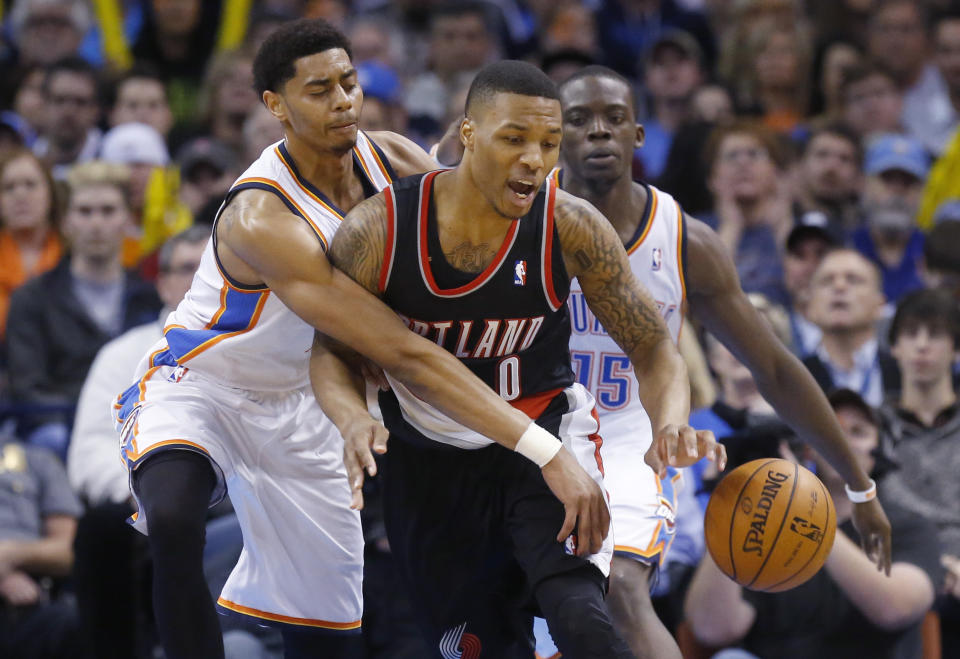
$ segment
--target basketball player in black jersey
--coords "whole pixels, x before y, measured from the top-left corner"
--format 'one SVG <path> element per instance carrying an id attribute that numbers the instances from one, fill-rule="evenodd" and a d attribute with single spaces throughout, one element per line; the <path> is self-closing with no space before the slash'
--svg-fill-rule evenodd
<path id="1" fill-rule="evenodd" d="M 539 425 L 558 432 L 572 449 L 594 441 L 580 462 L 600 460 L 601 452 L 591 400 L 573 378 L 568 348 L 570 328 L 565 301 L 571 277 L 578 277 L 591 308 L 630 357 L 640 380 L 640 395 L 659 431 L 647 461 L 685 466 L 706 454 L 722 463 L 725 457 L 710 433 L 698 433 L 686 425 L 690 398 L 685 367 L 650 299 L 631 274 L 623 246 L 607 221 L 590 205 L 543 183 L 560 155 L 561 115 L 556 87 L 542 72 L 527 63 L 504 61 L 483 68 L 469 90 L 461 133 L 466 154 L 457 169 L 405 179 L 356 207 L 346 218 L 330 248 L 335 265 L 398 312 L 412 328 L 457 356 L 499 394 L 536 418 Z M 555 535 L 566 516 L 531 462 L 441 418 L 394 381 L 392 391 L 382 393 L 380 403 L 391 438 L 384 473 L 388 538 L 431 644 L 446 657 L 529 657 L 532 653 L 532 603 L 538 605 L 567 657 L 632 657 L 622 639 L 613 631 L 603 597 L 604 583 L 598 537 Z M 316 370 L 312 375 L 320 400 L 346 401 L 349 393 Z M 326 355 L 323 344 L 315 346 L 315 357 Z"/>
<path id="2" fill-rule="evenodd" d="M 523 413 L 504 402 L 449 353 L 407 330 L 392 311 L 330 265 L 318 234 L 277 195 L 262 189 L 243 189 L 227 199 L 215 226 L 215 248 L 222 274 L 241 287 L 266 288 L 303 321 L 364 354 L 453 418 L 512 449 L 526 436 L 557 443 Z M 323 20 L 302 20 L 285 24 L 264 42 L 254 61 L 254 74 L 266 106 L 283 125 L 286 148 L 303 179 L 340 208 L 349 210 L 371 193 L 353 158 L 363 97 L 345 36 Z M 179 448 L 151 453 L 136 468 L 132 481 L 149 524 L 149 540 L 154 561 L 154 606 L 160 640 L 168 659 L 224 657 L 221 632 L 202 568 L 206 513 L 216 482 L 213 462 L 202 453 Z M 602 491 L 566 451 L 559 451 L 540 471 L 569 514 L 591 535 L 606 533 L 609 521 L 595 512 L 606 510 Z M 283 625 L 285 656 L 355 659 L 364 655 L 360 634 L 330 632 L 297 622 Z M 434 162 L 412 142 L 390 132 L 372 134 L 389 166 L 401 177 L 429 169 Z M 348 457 L 356 445 L 369 455 L 369 446 L 384 443 L 386 431 L 363 409 L 342 409 L 333 420 L 343 434 Z M 289 507 L 289 518 L 311 523 L 304 511 Z M 266 465 L 244 475 L 252 479 L 271 476 Z M 285 560 L 283 545 L 266 562 Z M 253 379 L 243 387 L 254 392 L 263 387 Z"/>
<path id="3" fill-rule="evenodd" d="M 833 464 L 853 490 L 867 490 L 872 485 L 851 452 L 835 416 L 820 389 L 800 362 L 778 341 L 742 291 L 733 262 L 715 233 L 706 224 L 686 215 L 686 268 L 684 274 L 690 311 L 695 318 L 751 370 L 763 395 L 789 424 Z M 617 73 L 604 67 L 587 67 L 574 75 L 560 86 L 564 123 L 562 188 L 596 205 L 623 239 L 636 235 L 647 201 L 647 189 L 631 179 L 631 164 L 633 149 L 642 145 L 643 129 L 636 123 L 633 93 L 629 83 Z M 647 581 L 653 568 L 633 559 L 615 556 L 611 570 L 609 605 L 614 622 L 637 656 L 655 658 L 680 657 L 679 649 L 651 608 Z M 890 570 L 890 526 L 877 499 L 854 506 L 854 520 L 866 550 L 883 570 Z M 602 152 L 603 158 L 592 157 Z"/>

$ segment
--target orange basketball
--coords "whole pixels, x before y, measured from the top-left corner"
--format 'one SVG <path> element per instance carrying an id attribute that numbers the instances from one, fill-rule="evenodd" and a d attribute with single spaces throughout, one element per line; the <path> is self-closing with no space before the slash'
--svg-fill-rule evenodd
<path id="1" fill-rule="evenodd" d="M 750 461 L 727 474 L 717 486 L 710 497 L 705 516 L 705 533 L 706 545 L 714 561 L 725 574 L 741 585 L 752 590 L 775 592 L 787 590 L 808 581 L 823 565 L 832 547 L 836 530 L 836 514 L 830 494 L 820 480 L 808 469 L 783 459 L 768 458 Z"/>

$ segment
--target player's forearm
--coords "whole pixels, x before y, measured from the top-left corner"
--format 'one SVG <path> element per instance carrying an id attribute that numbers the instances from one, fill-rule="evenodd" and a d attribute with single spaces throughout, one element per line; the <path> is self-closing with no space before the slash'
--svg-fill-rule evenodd
<path id="1" fill-rule="evenodd" d="M 690 389 L 686 366 L 682 357 L 669 337 L 665 337 L 642 355 L 631 355 L 631 362 L 634 366 L 639 386 L 639 397 L 651 421 L 651 425 L 654 433 L 668 425 L 682 426 L 688 423 L 690 408 Z"/>
<path id="2" fill-rule="evenodd" d="M 743 599 L 741 587 L 722 573 L 707 553 L 703 558 L 694 575 L 689 587 L 685 601 L 684 612 L 695 636 L 701 641 L 713 646 L 721 646 L 735 643 L 747 635 L 755 618 L 755 609 Z"/>
<path id="3" fill-rule="evenodd" d="M 369 416 L 365 397 L 364 380 L 359 371 L 320 341 L 315 340 L 310 359 L 310 378 L 313 391 L 323 412 L 342 433 L 347 425 L 358 416 Z"/>
<path id="4" fill-rule="evenodd" d="M 389 363 L 380 362 L 381 366 L 410 389 L 416 395 L 441 411 L 455 421 L 512 450 L 531 422 L 529 417 L 507 403 L 452 355 L 435 344 L 410 332 L 410 339 L 402 346 L 397 346 Z"/>
<path id="5" fill-rule="evenodd" d="M 863 491 L 869 488 L 869 477 L 856 460 L 829 404 L 821 390 L 805 367 L 783 347 L 777 346 L 778 353 L 766 368 L 752 368 L 759 391 L 785 421 L 807 442 L 826 458 L 854 490 Z"/>
<path id="6" fill-rule="evenodd" d="M 830 555 L 826 563 L 827 572 L 861 613 L 876 626 L 892 631 L 901 629 L 919 620 L 931 607 L 934 599 L 934 587 L 928 576 L 918 566 L 906 563 L 894 563 L 889 577 L 877 570 L 876 566 L 853 541 L 838 532 Z"/>

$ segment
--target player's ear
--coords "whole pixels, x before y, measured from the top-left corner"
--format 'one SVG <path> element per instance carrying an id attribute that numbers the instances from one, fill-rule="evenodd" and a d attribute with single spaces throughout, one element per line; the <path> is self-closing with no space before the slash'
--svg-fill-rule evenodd
<path id="1" fill-rule="evenodd" d="M 278 120 L 282 121 L 286 120 L 286 109 L 284 104 L 280 95 L 270 90 L 263 91 L 262 100 L 267 108 Z"/>
<path id="2" fill-rule="evenodd" d="M 473 150 L 476 137 L 475 127 L 471 118 L 467 117 L 461 122 L 460 129 L 460 140 L 466 150 Z"/>
<path id="3" fill-rule="evenodd" d="M 640 148 L 644 145 L 645 141 L 645 130 L 642 124 L 636 124 L 636 129 L 635 148 Z"/>

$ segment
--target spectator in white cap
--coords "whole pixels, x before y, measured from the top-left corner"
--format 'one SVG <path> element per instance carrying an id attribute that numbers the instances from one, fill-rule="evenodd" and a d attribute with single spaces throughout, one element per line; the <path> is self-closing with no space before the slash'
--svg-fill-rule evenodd
<path id="1" fill-rule="evenodd" d="M 135 219 L 134 235 L 130 236 L 124 246 L 123 265 L 129 268 L 140 264 L 144 257 L 156 251 L 166 239 L 190 226 L 192 219 L 190 211 L 178 201 L 179 182 L 176 170 L 168 167 L 171 159 L 163 138 L 155 128 L 144 123 L 130 122 L 118 125 L 107 132 L 103 139 L 100 157 L 103 161 L 126 165 L 130 172 L 130 203 Z M 150 279 L 156 274 L 152 266 L 142 273 Z"/>
<path id="2" fill-rule="evenodd" d="M 924 287 L 921 273 L 924 237 L 916 224 L 916 216 L 925 179 L 929 170 L 929 157 L 924 147 L 918 140 L 901 135 L 889 134 L 877 137 L 867 148 L 864 170 L 867 177 L 863 196 L 864 223 L 851 234 L 851 241 L 854 247 L 877 265 L 882 274 L 883 292 L 888 301 L 894 303 L 906 293 Z"/>

